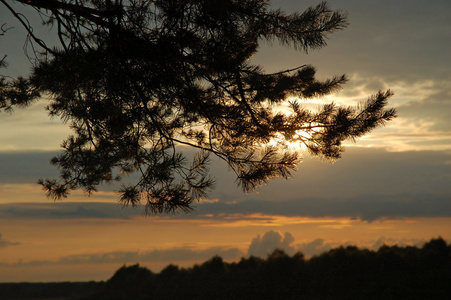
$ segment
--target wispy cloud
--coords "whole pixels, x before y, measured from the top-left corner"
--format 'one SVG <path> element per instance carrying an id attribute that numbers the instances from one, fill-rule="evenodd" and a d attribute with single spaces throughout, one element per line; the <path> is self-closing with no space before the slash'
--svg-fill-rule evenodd
<path id="1" fill-rule="evenodd" d="M 0 216 L 5 219 L 9 218 L 45 219 L 116 219 L 129 219 L 143 214 L 142 209 L 122 209 L 122 207 L 116 203 L 90 202 L 72 202 L 42 203 L 12 203 L 0 204 Z"/>
<path id="2" fill-rule="evenodd" d="M 113 251 L 105 253 L 89 253 L 76 255 L 64 256 L 54 260 L 39 260 L 21 261 L 14 263 L 0 263 L 2 266 L 38 266 L 61 265 L 88 264 L 99 264 L 118 263 L 122 264 L 137 263 L 160 262 L 167 262 L 168 264 L 172 262 L 193 261 L 201 261 L 206 260 L 216 255 L 220 256 L 226 260 L 236 260 L 242 257 L 244 254 L 240 249 L 236 248 L 218 246 L 205 249 L 199 249 L 187 247 L 172 248 L 166 249 L 157 249 L 146 251 Z"/>
<path id="3" fill-rule="evenodd" d="M 2 234 L 0 232 L 0 247 L 5 247 L 9 246 L 20 245 L 20 243 L 16 242 L 11 242 L 3 238 Z"/>

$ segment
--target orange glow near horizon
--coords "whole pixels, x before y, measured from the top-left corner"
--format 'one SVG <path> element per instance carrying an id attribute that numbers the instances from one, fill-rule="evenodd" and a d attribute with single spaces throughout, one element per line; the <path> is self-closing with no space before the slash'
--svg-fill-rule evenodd
<path id="1" fill-rule="evenodd" d="M 38 274 L 37 270 L 43 273 L 43 280 L 54 278 L 56 270 L 62 270 L 64 264 L 68 270 L 79 269 L 80 263 L 67 265 L 64 261 L 66 257 L 128 252 L 144 253 L 155 250 L 168 251 L 175 249 L 190 249 L 197 251 L 218 247 L 218 249 L 236 248 L 245 256 L 252 239 L 269 231 L 287 232 L 294 236 L 293 248 L 320 238 L 332 246 L 348 244 L 369 247 L 381 239 L 388 243 L 414 244 L 440 236 L 446 239 L 451 239 L 451 218 L 418 218 L 391 220 L 381 220 L 370 222 L 346 218 L 314 218 L 273 216 L 256 214 L 247 216 L 241 215 L 226 215 L 196 219 L 183 219 L 158 217 L 152 218 L 139 217 L 126 220 L 96 219 L 26 220 L 0 220 L 3 239 L 15 244 L 0 248 L 2 258 L 0 268 L 2 274 L 0 281 L 9 281 L 5 276 L 15 267 Z M 174 261 L 124 261 L 120 263 L 100 263 L 88 264 L 92 270 L 90 274 L 97 280 L 108 279 L 94 276 L 108 265 L 118 267 L 125 263 L 141 263 L 156 271 Z M 179 260 L 186 266 L 208 259 L 184 260 L 180 256 Z M 74 280 L 79 277 L 74 273 Z"/>

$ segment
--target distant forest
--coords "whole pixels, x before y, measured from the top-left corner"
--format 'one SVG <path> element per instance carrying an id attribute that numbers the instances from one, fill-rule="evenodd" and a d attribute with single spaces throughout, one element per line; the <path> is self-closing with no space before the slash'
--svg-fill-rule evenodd
<path id="1" fill-rule="evenodd" d="M 336 248 L 307 260 L 301 252 L 291 256 L 280 250 L 276 250 L 265 259 L 255 257 L 243 258 L 238 262 L 226 263 L 218 255 L 201 264 L 188 268 L 180 268 L 174 265 L 169 265 L 158 274 L 138 265 L 122 266 L 107 282 L 32 284 L 34 283 L 0 284 L 0 299 L 75 299 L 79 300 L 160 299 L 386 299 L 451 299 L 451 246 L 441 238 L 429 240 L 422 248 L 411 246 L 382 246 L 376 251 L 349 246 Z"/>

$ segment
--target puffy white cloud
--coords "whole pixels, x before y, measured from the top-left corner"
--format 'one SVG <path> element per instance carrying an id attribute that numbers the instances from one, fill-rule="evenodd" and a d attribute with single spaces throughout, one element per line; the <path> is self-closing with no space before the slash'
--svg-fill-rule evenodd
<path id="1" fill-rule="evenodd" d="M 258 235 L 252 240 L 248 250 L 248 255 L 258 256 L 264 258 L 265 258 L 276 249 L 283 249 L 288 255 L 292 255 L 297 252 L 301 252 L 308 258 L 314 255 L 318 255 L 340 245 L 326 240 L 322 238 L 318 238 L 311 241 L 297 244 L 295 244 L 295 238 L 290 232 L 280 233 L 280 232 L 271 230 L 262 235 L 264 236 Z"/>
<path id="2" fill-rule="evenodd" d="M 291 244 L 294 242 L 294 238 L 291 233 L 287 232 L 283 235 L 279 232 L 273 230 L 266 232 L 263 236 L 257 235 L 257 237 L 253 238 L 249 247 L 248 252 L 249 255 L 257 256 L 265 258 L 268 254 L 272 253 L 276 249 L 280 249 L 291 255 L 296 252 L 295 247 Z"/>

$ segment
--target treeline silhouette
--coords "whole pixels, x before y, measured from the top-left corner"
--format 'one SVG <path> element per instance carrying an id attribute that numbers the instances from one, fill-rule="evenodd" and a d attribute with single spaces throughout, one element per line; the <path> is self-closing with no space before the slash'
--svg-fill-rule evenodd
<path id="1" fill-rule="evenodd" d="M 140 299 L 451 299 L 451 247 L 441 237 L 430 241 L 420 248 L 412 246 L 382 246 L 376 251 L 349 246 L 336 248 L 307 260 L 301 252 L 291 256 L 280 250 L 276 250 L 265 259 L 254 257 L 243 258 L 238 262 L 226 263 L 218 255 L 201 264 L 188 268 L 180 268 L 174 265 L 169 265 L 158 274 L 138 265 L 123 266 L 106 282 L 98 283 L 89 296 L 75 297 L 69 299 L 99 300 Z"/>
<path id="2" fill-rule="evenodd" d="M 121 267 L 101 290 L 87 299 L 236 299 L 451 299 L 451 247 L 441 237 L 426 243 L 421 249 L 416 247 L 383 246 L 377 251 L 362 249 L 352 246 L 336 248 L 307 260 L 302 253 L 296 253 L 292 257 L 280 250 L 276 250 L 265 259 L 255 257 L 243 258 L 239 262 L 227 263 L 217 256 L 199 265 L 186 269 L 170 265 L 157 274 L 137 265 Z"/>
<path id="3" fill-rule="evenodd" d="M 105 282 L 99 282 L 91 281 L 89 282 L 62 282 L 40 283 L 31 283 L 27 282 L 17 283 L 0 283 L 0 300 L 60 300 L 82 299 L 97 292 Z"/>

